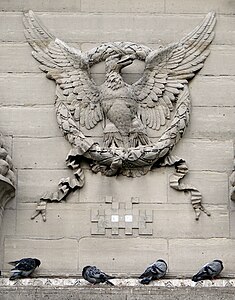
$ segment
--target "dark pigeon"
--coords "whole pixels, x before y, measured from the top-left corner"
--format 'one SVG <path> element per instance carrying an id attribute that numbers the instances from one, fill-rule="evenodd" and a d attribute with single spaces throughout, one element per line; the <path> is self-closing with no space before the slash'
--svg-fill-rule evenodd
<path id="1" fill-rule="evenodd" d="M 83 269 L 82 273 L 82 277 L 89 282 L 95 285 L 95 284 L 102 283 L 106 283 L 113 286 L 114 284 L 108 280 L 115 278 L 106 274 L 100 270 L 95 266 L 85 266 Z"/>
<path id="2" fill-rule="evenodd" d="M 201 270 L 199 270 L 199 272 L 192 277 L 192 281 L 196 282 L 207 279 L 213 279 L 220 274 L 220 273 L 223 269 L 223 264 L 221 260 L 213 260 L 212 262 L 208 263 L 201 268 Z"/>
<path id="3" fill-rule="evenodd" d="M 9 264 L 14 266 L 13 270 L 12 268 L 11 271 L 12 275 L 10 276 L 10 280 L 14 280 L 15 279 L 28 277 L 36 268 L 37 266 L 38 268 L 41 263 L 40 260 L 39 260 L 35 258 L 25 258 L 15 261 L 9 262 Z"/>
<path id="4" fill-rule="evenodd" d="M 143 279 L 139 282 L 141 283 L 144 284 L 149 284 L 150 282 L 150 281 L 159 279 L 165 276 L 167 269 L 167 264 L 164 260 L 160 259 L 158 260 L 149 266 L 148 266 L 144 272 L 139 278 L 139 279 Z"/>

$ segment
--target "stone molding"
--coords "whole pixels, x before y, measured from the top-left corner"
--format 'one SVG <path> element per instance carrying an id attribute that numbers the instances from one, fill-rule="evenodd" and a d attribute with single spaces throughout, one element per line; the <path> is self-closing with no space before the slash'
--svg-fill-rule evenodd
<path id="1" fill-rule="evenodd" d="M 0 287 L 9 286 L 28 287 L 32 286 L 33 287 L 62 287 L 91 287 L 92 285 L 83 279 L 77 278 L 37 278 L 19 279 L 11 282 L 8 278 L 0 278 Z M 172 279 L 163 279 L 159 280 L 151 281 L 147 288 L 155 287 L 182 288 L 187 287 L 196 288 L 194 287 L 200 288 L 207 287 L 205 288 L 216 287 L 220 288 L 229 287 L 235 287 L 235 279 L 231 278 L 220 279 L 199 281 L 200 282 L 194 282 L 190 279 Z M 146 286 L 141 285 L 138 279 L 134 278 L 124 278 L 122 279 L 111 279 L 115 286 L 111 289 L 119 287 L 141 287 L 146 290 Z M 110 287 L 104 284 L 100 284 L 91 288 L 95 289 L 104 288 L 109 289 Z"/>

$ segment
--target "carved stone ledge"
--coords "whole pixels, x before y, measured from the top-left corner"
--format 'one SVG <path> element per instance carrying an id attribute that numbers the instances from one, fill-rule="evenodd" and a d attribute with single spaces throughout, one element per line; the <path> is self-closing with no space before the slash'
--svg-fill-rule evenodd
<path id="1" fill-rule="evenodd" d="M 2 221 L 4 209 L 8 201 L 14 197 L 15 195 L 15 170 L 13 166 L 12 161 L 5 146 L 4 147 L 4 143 L 1 133 L 0 135 L 0 227 Z"/>

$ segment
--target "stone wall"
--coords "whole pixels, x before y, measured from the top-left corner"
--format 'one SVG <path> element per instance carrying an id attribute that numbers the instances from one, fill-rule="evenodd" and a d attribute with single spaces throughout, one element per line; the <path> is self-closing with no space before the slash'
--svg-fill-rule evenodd
<path id="1" fill-rule="evenodd" d="M 151 0 L 145 1 L 127 0 L 64 0 L 54 1 L 32 0 L 0 0 L 0 88 L 1 92 L 0 129 L 4 135 L 10 149 L 14 164 L 17 169 L 18 182 L 16 198 L 10 202 L 5 210 L 1 238 L 0 268 L 9 271 L 8 261 L 23 257 L 37 257 L 43 262 L 36 275 L 49 276 L 80 275 L 84 264 L 94 264 L 108 272 L 134 276 L 140 273 L 146 265 L 160 257 L 165 259 L 169 266 L 169 276 L 190 276 L 204 263 L 215 258 L 223 259 L 225 265 L 224 276 L 235 275 L 235 204 L 229 200 L 229 177 L 232 171 L 234 154 L 235 106 L 235 2 L 231 0 L 209 0 L 205 1 L 183 0 Z M 203 68 L 191 83 L 190 88 L 193 104 L 190 124 L 184 137 L 173 152 L 186 160 L 190 171 L 185 180 L 196 186 L 202 192 L 204 205 L 211 213 L 211 217 L 202 214 L 199 221 L 195 219 L 188 195 L 172 190 L 169 186 L 169 176 L 174 171 L 170 168 L 157 169 L 140 178 L 114 177 L 105 177 L 85 169 L 85 187 L 70 196 L 67 202 L 49 204 L 47 210 L 47 221 L 43 222 L 40 216 L 31 220 L 40 196 L 46 191 L 52 191 L 56 189 L 59 179 L 71 173 L 65 166 L 65 159 L 70 147 L 58 128 L 54 111 L 55 83 L 45 78 L 31 54 L 31 49 L 25 40 L 22 21 L 23 11 L 33 10 L 50 31 L 59 38 L 84 50 L 91 49 L 101 42 L 112 41 L 131 41 L 148 45 L 153 48 L 177 41 L 193 29 L 205 16 L 209 11 L 214 10 L 217 14 L 216 36 L 210 48 L 211 52 Z M 115 236 L 109 229 L 103 234 L 96 234 L 96 222 L 92 215 L 94 211 L 108 211 L 115 206 L 115 201 L 121 203 L 120 209 L 127 209 L 125 203 L 131 203 L 131 199 L 139 199 L 128 208 L 140 215 L 150 210 L 149 224 L 151 230 L 132 229 L 131 234 L 120 228 Z M 130 68 L 126 75 L 127 80 L 132 80 L 138 71 L 136 66 Z M 101 66 L 94 69 L 95 79 L 102 80 Z"/>

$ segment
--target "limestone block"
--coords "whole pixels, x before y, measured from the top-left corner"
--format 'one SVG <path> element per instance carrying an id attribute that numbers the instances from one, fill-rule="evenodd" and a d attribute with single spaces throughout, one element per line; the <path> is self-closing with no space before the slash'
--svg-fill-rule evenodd
<path id="1" fill-rule="evenodd" d="M 211 206 L 205 205 L 206 209 L 211 213 L 211 217 L 201 214 L 200 221 L 196 221 L 194 217 L 194 212 L 190 204 L 186 205 L 179 204 L 171 205 L 167 205 L 159 205 L 154 209 L 153 228 L 153 236 L 160 238 L 198 238 L 229 237 L 229 214 L 226 206 Z"/>
<path id="2" fill-rule="evenodd" d="M 8 74 L 0 75 L 1 104 L 6 105 L 25 105 L 23 106 L 32 105 L 47 105 L 54 104 L 55 94 L 55 83 L 52 81 L 47 79 L 44 73 L 34 74 Z M 31 57 L 28 58 L 31 59 Z"/>
<path id="3" fill-rule="evenodd" d="M 0 72 L 41 72 L 39 69 L 39 65 L 36 61 L 32 56 L 31 54 L 31 50 L 30 46 L 25 43 L 26 44 L 19 44 L 4 43 L 0 44 Z M 9 20 L 6 21 L 9 22 Z"/>
<path id="4" fill-rule="evenodd" d="M 196 139 L 188 139 L 184 138 L 178 143 L 172 153 L 186 160 L 188 166 L 190 171 L 195 170 L 226 171 L 230 171 L 231 173 L 233 158 L 233 143 L 231 140 L 227 141 L 215 141 Z"/>
<path id="5" fill-rule="evenodd" d="M 186 132 L 185 138 L 195 138 L 228 139 L 233 139 L 235 135 L 235 117 L 234 119 L 235 111 L 235 107 L 193 107 L 192 111 L 190 124 Z"/>
<path id="6" fill-rule="evenodd" d="M 124 202 L 130 202 L 132 197 L 138 197 L 140 203 L 164 203 L 167 201 L 166 194 L 166 186 L 168 185 L 166 173 L 164 169 L 160 169 L 153 172 L 150 172 L 144 176 L 135 178 L 131 178 L 122 176 L 116 177 L 107 177 L 100 174 L 95 174 L 90 171 L 85 171 L 85 184 L 83 188 L 79 191 L 79 201 L 84 202 L 104 202 L 104 198 L 107 196 L 113 196 L 113 201 Z"/>
<path id="7" fill-rule="evenodd" d="M 131 40 L 137 42 L 141 42 L 145 41 L 149 43 L 171 43 L 177 41 L 185 36 L 199 24 L 203 17 L 202 15 L 198 16 L 180 15 L 157 15 L 141 14 L 137 15 L 133 14 L 122 14 L 118 15 L 108 14 L 98 14 L 90 15 L 84 14 L 68 15 L 62 14 L 58 15 L 38 14 L 45 25 L 50 28 L 50 32 L 60 34 L 60 38 L 72 41 L 85 42 L 93 41 L 95 42 L 106 41 Z M 235 21 L 233 17 L 227 16 L 220 16 L 216 26 L 215 44 L 234 44 L 235 38 L 235 32 L 230 30 L 234 25 Z M 73 24 L 77 24 L 76 23 L 80 25 L 74 28 Z M 112 24 L 112 30 L 110 30 L 110 24 Z M 159 28 L 164 28 L 164 30 L 160 30 Z"/>
<path id="8" fill-rule="evenodd" d="M 68 0 L 70 1 L 58 0 L 56 1 L 56 5 L 52 2 L 54 1 L 33 0 L 23 0 L 19 1 L 9 0 L 2 0 L 0 4 L 0 10 L 3 11 L 26 11 L 32 9 L 30 10 L 41 11 L 72 11 L 70 12 L 80 11 L 80 0 Z"/>
<path id="9" fill-rule="evenodd" d="M 10 134 L 15 136 L 34 137 L 50 137 L 63 136 L 57 124 L 55 111 L 54 106 L 50 106 L 44 107 L 42 106 L 33 108 L 31 107 L 2 107 L 0 111 L 0 127 L 4 135 L 5 134 Z"/>
<path id="10" fill-rule="evenodd" d="M 4 212 L 3 216 L 2 225 L 1 231 L 5 234 L 3 235 L 11 235 L 11 236 L 15 235 L 16 227 L 16 210 L 11 209 L 7 209 L 6 206 Z"/>
<path id="11" fill-rule="evenodd" d="M 190 83 L 189 87 L 192 99 L 192 107 L 198 106 L 202 107 L 213 106 L 217 106 L 221 107 L 226 106 L 230 106 L 228 107 L 234 106 L 235 82 L 234 77 L 224 76 L 219 77 L 211 76 L 203 76 L 197 75 Z M 192 116 L 195 114 L 193 109 Z"/>
<path id="12" fill-rule="evenodd" d="M 53 192 L 57 190 L 58 184 L 61 178 L 65 178 L 71 176 L 72 176 L 72 171 L 67 168 L 65 169 L 54 170 L 52 169 L 48 170 L 36 169 L 20 169 L 18 172 L 18 197 L 17 201 L 20 202 L 30 202 L 28 203 L 38 202 L 41 196 L 47 191 Z M 77 191 L 68 198 L 69 203 L 74 201 L 78 202 L 78 196 Z"/>
<path id="13" fill-rule="evenodd" d="M 47 205 L 47 222 L 43 222 L 42 218 L 37 218 L 34 220 L 29 219 L 34 213 L 36 208 L 35 204 L 19 204 L 17 212 L 16 235 L 18 236 L 31 237 L 35 237 L 47 239 L 53 239 L 66 237 L 67 238 L 73 238 L 78 239 L 85 236 L 90 236 L 91 229 L 90 214 L 91 205 L 83 204 L 71 204 L 68 200 L 68 203 L 53 203 Z"/>
<path id="14" fill-rule="evenodd" d="M 41 260 L 42 263 L 35 273 L 35 275 L 38 274 L 42 275 L 46 274 L 51 276 L 56 273 L 59 274 L 73 274 L 77 272 L 78 259 L 77 255 L 78 247 L 77 241 L 72 239 L 52 239 L 48 238 L 43 240 L 42 239 L 26 238 L 12 238 L 6 237 L 4 243 L 4 252 L 5 262 L 4 269 L 9 271 L 10 267 L 6 262 L 18 259 L 24 257 L 36 257 Z"/>
<path id="15" fill-rule="evenodd" d="M 166 13 L 180 13 L 178 14 L 187 13 L 206 13 L 209 11 L 216 11 L 217 13 L 224 14 L 231 14 L 235 13 L 235 4 L 233 1 L 229 0 L 222 1 L 220 0 L 209 0 L 205 1 L 201 0 L 197 1 L 191 0 L 185 0 L 177 1 L 177 2 L 173 0 L 166 0 L 165 6 L 166 10 Z"/>
<path id="16" fill-rule="evenodd" d="M 222 275 L 234 273 L 235 253 L 232 249 L 234 249 L 235 245 L 235 240 L 228 239 L 224 238 L 215 238 L 213 239 L 175 239 L 169 240 L 169 264 L 170 272 L 175 274 L 176 273 L 184 275 L 192 275 L 200 269 L 205 263 L 210 261 L 214 259 L 221 259 L 224 263 L 224 270 Z"/>
<path id="17" fill-rule="evenodd" d="M 0 45 L 0 72 L 30 72 L 43 74 L 42 73 L 39 68 L 39 64 L 31 55 L 31 50 L 29 45 L 25 44 L 11 44 L 8 43 Z M 219 75 L 234 75 L 235 65 L 235 61 L 234 46 L 222 46 L 212 45 L 210 48 L 211 52 L 204 65 L 203 69 L 198 74 L 209 76 L 208 75 L 218 76 Z M 155 44 L 151 44 L 150 46 L 156 49 L 159 47 Z M 138 64 L 138 69 L 141 70 L 141 66 L 142 65 Z M 198 78 L 196 76 L 195 80 Z"/>
<path id="18" fill-rule="evenodd" d="M 70 144 L 62 137 L 56 137 L 54 138 L 14 138 L 13 143 L 13 157 L 14 163 L 16 168 L 28 168 L 57 169 L 65 169 L 65 160 L 70 149 Z"/>
<path id="19" fill-rule="evenodd" d="M 108 13 L 100 14 L 78 13 L 74 14 L 62 13 L 37 13 L 38 16 L 51 33 L 56 35 L 57 37 L 66 41 L 75 42 L 86 42 L 115 41 L 119 40 L 128 41 L 132 41 L 144 43 L 157 43 L 163 44 L 175 42 L 181 39 L 197 26 L 202 20 L 205 15 L 181 15 L 171 14 L 167 15 L 149 14 L 144 13 L 136 15 L 136 13 L 126 13 L 118 14 Z M 0 16 L 3 20 L 4 27 L 0 30 L 0 41 L 8 42 L 11 41 L 21 42 L 25 40 L 23 33 L 22 13 L 5 13 L 1 12 Z M 233 16 L 219 16 L 216 27 L 216 34 L 214 44 L 225 44 L 234 45 L 235 39 L 235 32 L 231 30 L 235 24 Z"/>
<path id="20" fill-rule="evenodd" d="M 228 201 L 228 176 L 226 173 L 206 171 L 200 172 L 196 172 L 190 171 L 187 175 L 182 181 L 186 184 L 191 184 L 198 188 L 202 195 L 204 204 L 210 204 L 214 205 L 219 204 L 227 205 Z M 190 197 L 189 193 L 182 193 L 175 190 L 171 188 L 168 188 L 168 203 L 182 203 L 186 204 L 190 202 Z M 169 175 L 174 170 L 168 169 Z"/>
<path id="21" fill-rule="evenodd" d="M 117 239 L 95 238 L 84 238 L 79 241 L 79 271 L 81 272 L 83 267 L 86 265 L 96 265 L 110 273 L 133 274 L 140 274 L 146 266 L 148 266 L 150 262 L 154 262 L 158 258 L 164 258 L 167 262 L 167 241 L 163 239 L 139 238 Z"/>
<path id="22" fill-rule="evenodd" d="M 214 76 L 221 75 L 234 75 L 235 73 L 235 67 L 234 50 L 234 46 L 214 46 L 212 44 L 210 48 L 211 52 L 205 63 L 204 67 L 202 69 L 199 74 L 204 75 L 210 75 Z"/>
<path id="23" fill-rule="evenodd" d="M 118 1 L 112 0 L 104 0 L 100 1 L 90 0 L 81 0 L 81 11 L 88 12 L 114 12 L 118 13 L 119 12 L 124 13 L 122 12 L 137 13 L 152 13 L 153 11 L 156 13 L 163 13 L 164 11 L 164 2 L 163 0 L 153 1 L 148 1 L 148 6 L 144 1 L 138 0 L 139 1 L 133 0 L 128 0 L 130 1 L 123 0 L 116 2 Z"/>

